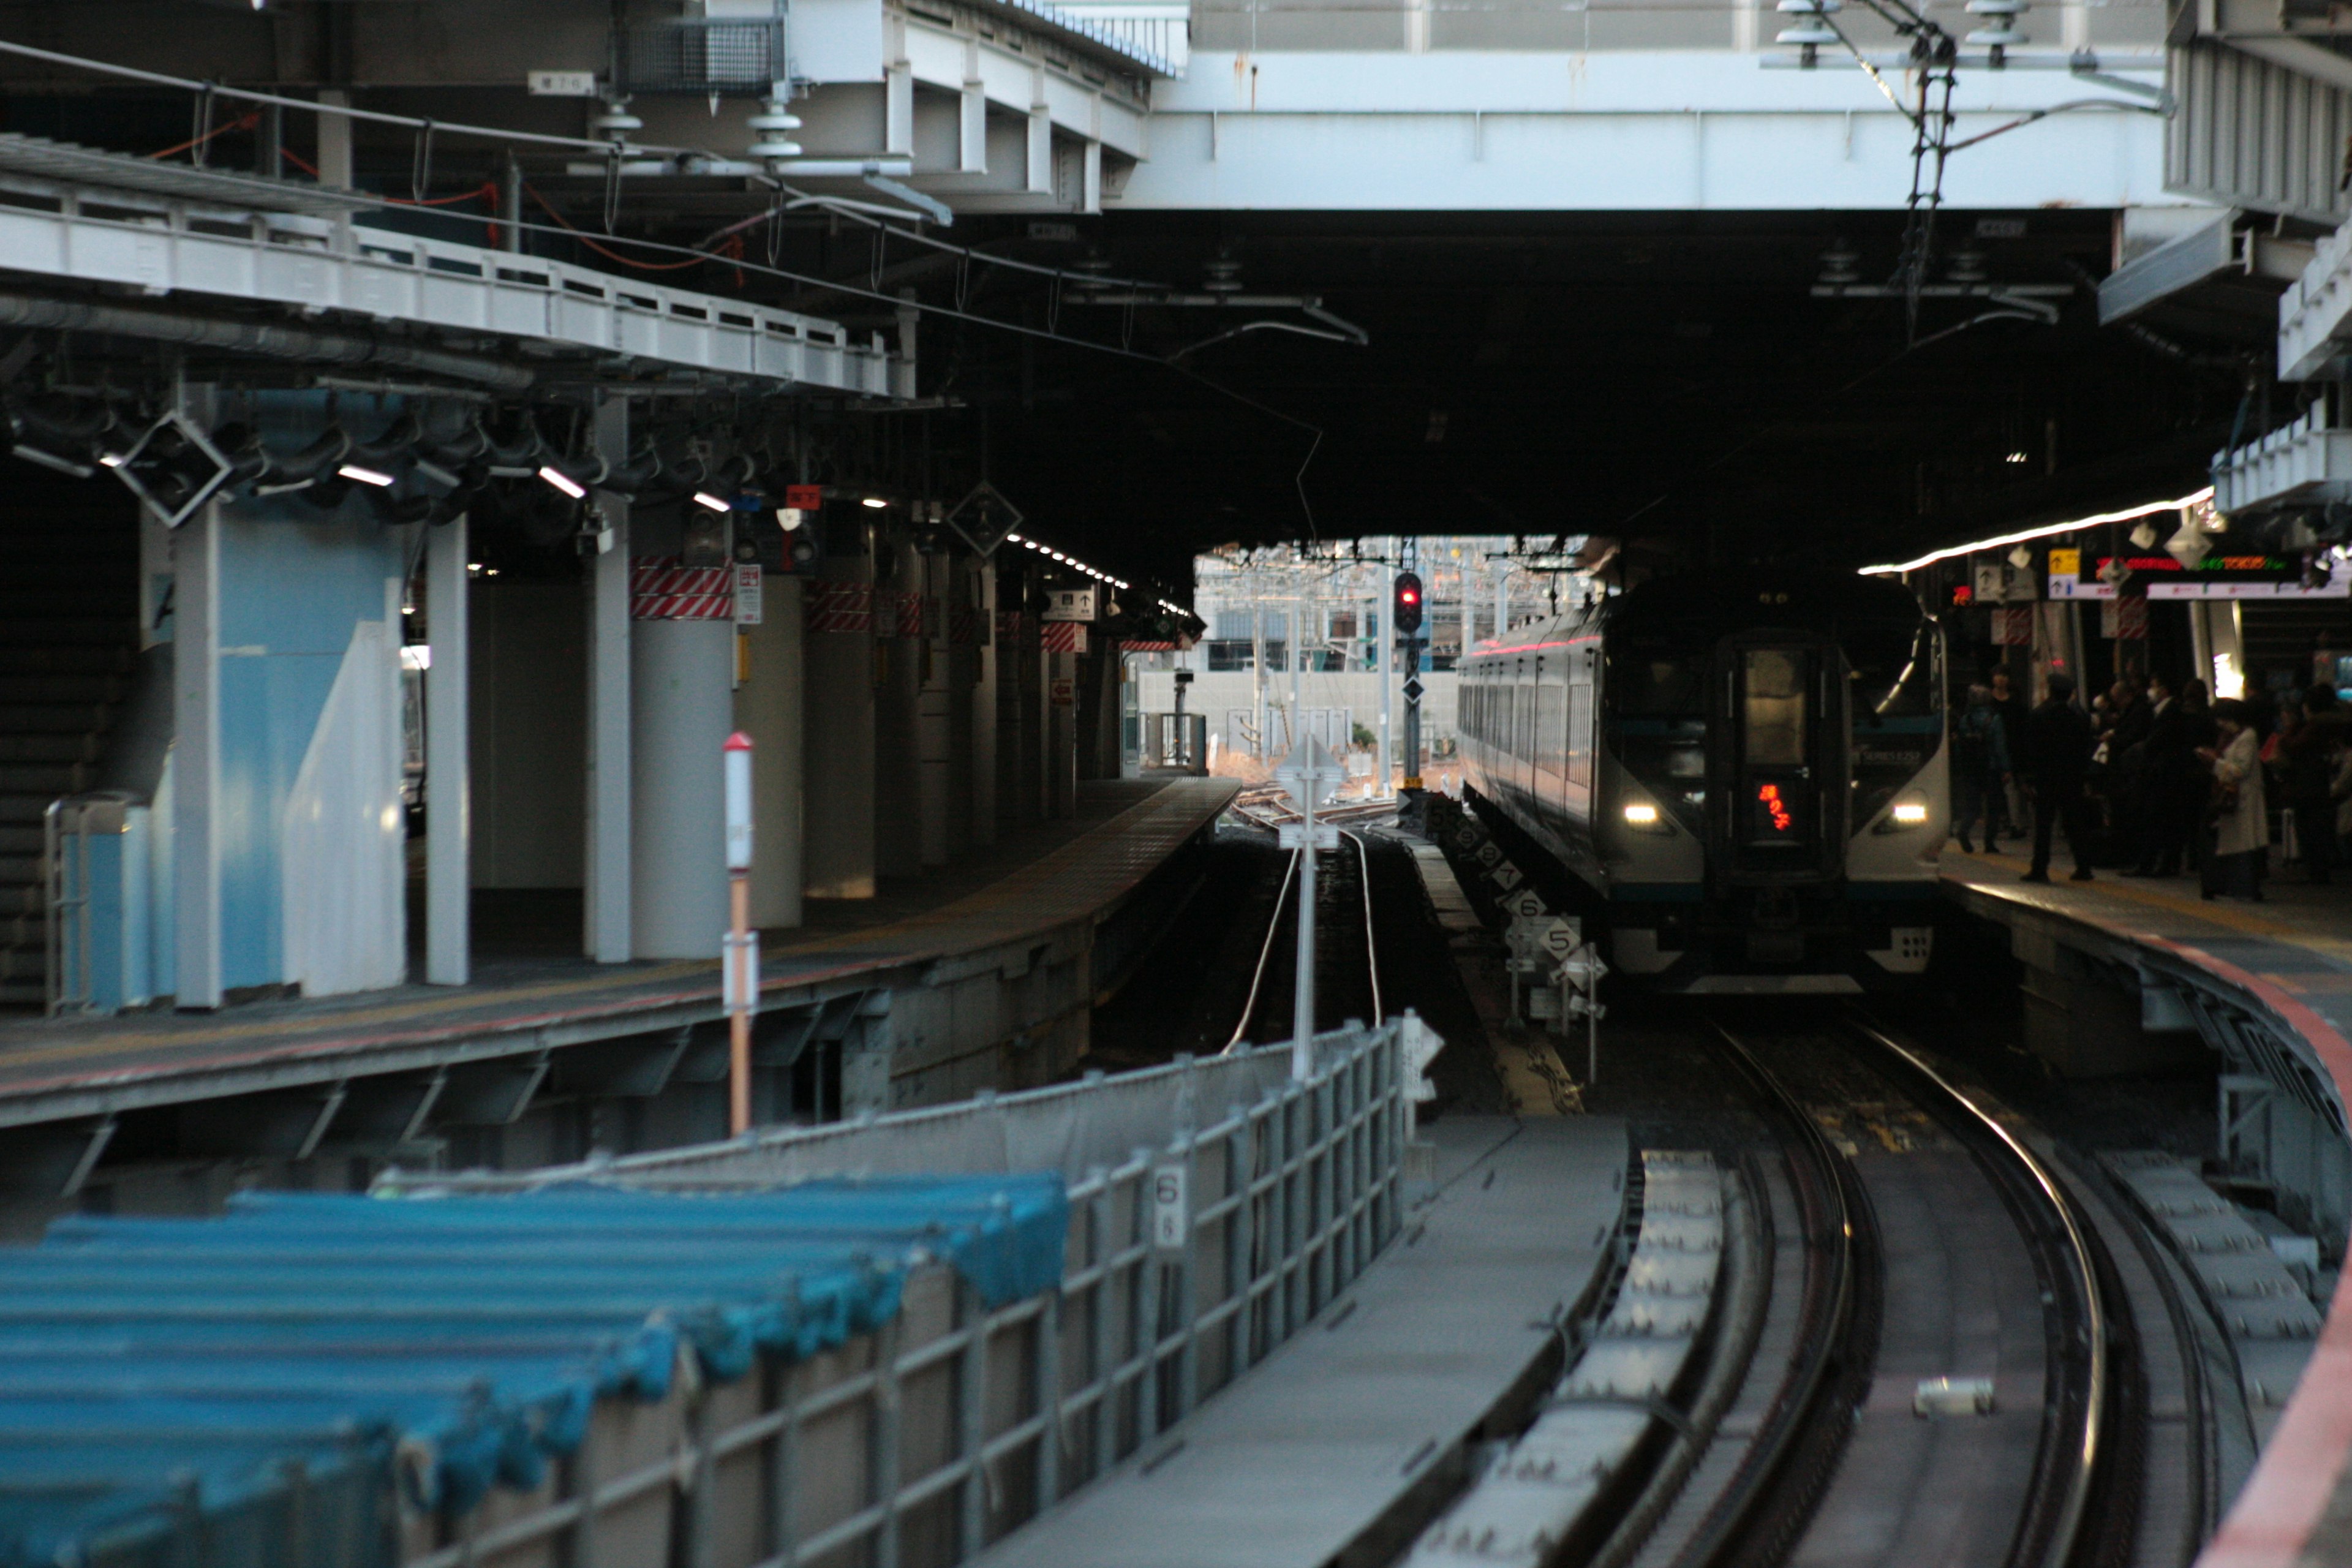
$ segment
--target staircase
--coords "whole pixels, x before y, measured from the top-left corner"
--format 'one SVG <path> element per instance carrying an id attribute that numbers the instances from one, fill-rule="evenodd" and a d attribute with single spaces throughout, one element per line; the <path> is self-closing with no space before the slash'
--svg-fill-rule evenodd
<path id="1" fill-rule="evenodd" d="M 2352 653 L 2352 601 L 2326 599 L 2270 602 L 2244 601 L 2242 625 L 2244 669 L 2268 678 L 2273 672 L 2293 670 L 2296 687 L 2309 686 L 2314 678 L 2312 656 L 2322 645 Z"/>
<path id="2" fill-rule="evenodd" d="M 81 481 L 0 458 L 0 1010 L 38 1007 L 46 1002 L 47 951 L 42 817 L 52 801 L 92 788 L 110 731 L 128 689 L 137 643 L 138 535 L 134 502 L 107 476 Z"/>

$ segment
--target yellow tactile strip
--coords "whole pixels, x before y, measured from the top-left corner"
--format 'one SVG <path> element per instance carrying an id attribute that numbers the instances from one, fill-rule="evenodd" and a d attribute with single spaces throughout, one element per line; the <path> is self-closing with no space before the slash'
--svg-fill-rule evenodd
<path id="1" fill-rule="evenodd" d="M 227 1016 L 166 1021 L 149 1028 L 104 1026 L 84 1038 L 0 1050 L 0 1095 L 42 1092 L 77 1082 L 115 1081 L 257 1062 L 505 1034 L 708 999 L 717 990 L 715 957 L 497 988 L 464 988 L 441 995 L 266 1018 Z M 1236 787 L 1227 780 L 1176 780 L 1139 803 L 974 893 L 900 921 L 770 947 L 763 963 L 763 990 L 790 989 L 866 970 L 952 955 L 1053 929 L 1095 912 L 1131 888 L 1229 801 Z M 122 1058 L 98 1073 L 20 1077 L 26 1069 Z M 856 951 L 845 963 L 810 965 L 807 959 Z M 568 1008 L 562 1002 L 589 996 L 597 1000 Z"/>

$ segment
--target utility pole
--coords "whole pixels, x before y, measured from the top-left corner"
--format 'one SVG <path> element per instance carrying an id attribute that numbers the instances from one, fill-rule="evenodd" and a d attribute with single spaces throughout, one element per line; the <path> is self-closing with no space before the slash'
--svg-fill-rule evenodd
<path id="1" fill-rule="evenodd" d="M 1395 792 L 1392 710 L 1394 679 L 1394 628 L 1391 616 L 1378 626 L 1376 657 L 1380 696 L 1378 745 L 1380 799 L 1393 799 Z"/>
<path id="2" fill-rule="evenodd" d="M 1266 651 L 1264 632 L 1264 609 L 1256 595 L 1255 583 L 1254 578 L 1252 584 L 1253 692 L 1254 696 L 1255 736 L 1255 752 L 1257 758 L 1264 759 L 1269 755 L 1268 719 L 1265 695 L 1266 680 Z"/>
<path id="3" fill-rule="evenodd" d="M 1318 851 L 1338 847 L 1337 828 L 1316 823 L 1316 808 L 1327 788 L 1335 786 L 1343 774 L 1333 757 L 1312 737 L 1300 735 L 1276 775 L 1289 794 L 1303 820 L 1278 829 L 1278 843 L 1299 851 L 1297 931 L 1294 988 L 1293 1079 L 1303 1081 L 1313 1072 L 1312 1047 L 1316 1020 L 1316 889 Z"/>

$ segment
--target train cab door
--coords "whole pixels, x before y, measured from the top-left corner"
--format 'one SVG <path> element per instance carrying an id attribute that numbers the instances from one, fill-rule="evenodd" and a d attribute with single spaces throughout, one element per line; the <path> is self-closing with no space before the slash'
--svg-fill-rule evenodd
<path id="1" fill-rule="evenodd" d="M 1769 640 L 1735 639 L 1720 652 L 1718 689 L 1723 705 L 1710 789 L 1722 807 L 1711 816 L 1718 838 L 1717 860 L 1733 884 L 1760 885 L 1818 882 L 1838 876 L 1843 861 L 1843 720 L 1839 651 L 1833 644 L 1776 637 Z"/>

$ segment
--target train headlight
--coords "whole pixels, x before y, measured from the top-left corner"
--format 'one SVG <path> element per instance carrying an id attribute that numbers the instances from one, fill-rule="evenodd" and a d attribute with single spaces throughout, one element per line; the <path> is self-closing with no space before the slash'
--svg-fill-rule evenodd
<path id="1" fill-rule="evenodd" d="M 1890 819 L 1898 827 L 1916 827 L 1923 826 L 1927 822 L 1930 814 L 1928 805 L 1925 801 L 1914 799 L 1896 801 L 1890 812 Z"/>
<path id="2" fill-rule="evenodd" d="M 1643 801 L 1627 802 L 1622 808 L 1622 818 L 1627 826 L 1638 831 L 1655 834 L 1671 834 L 1675 830 L 1656 805 Z"/>

